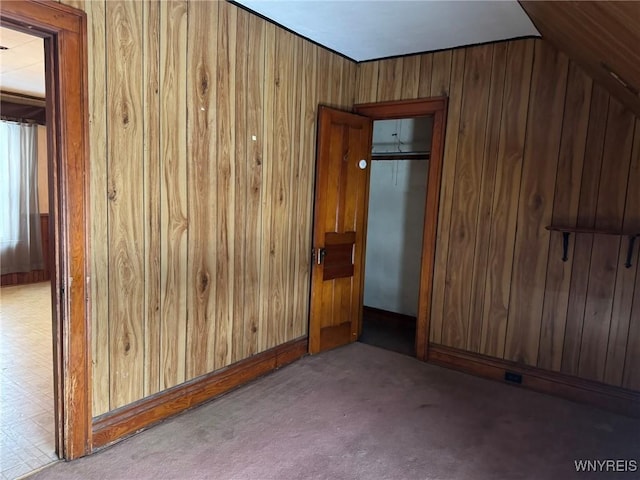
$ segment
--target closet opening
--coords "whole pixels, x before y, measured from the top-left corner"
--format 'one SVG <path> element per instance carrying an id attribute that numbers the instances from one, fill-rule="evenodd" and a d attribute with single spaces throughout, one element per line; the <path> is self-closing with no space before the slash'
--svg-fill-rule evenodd
<path id="1" fill-rule="evenodd" d="M 378 120 L 373 122 L 373 133 L 366 236 L 366 253 L 364 273 L 364 296 L 361 334 L 358 341 L 411 356 L 416 356 L 416 327 L 419 308 L 424 232 L 433 123 L 433 115 L 416 117 Z"/>

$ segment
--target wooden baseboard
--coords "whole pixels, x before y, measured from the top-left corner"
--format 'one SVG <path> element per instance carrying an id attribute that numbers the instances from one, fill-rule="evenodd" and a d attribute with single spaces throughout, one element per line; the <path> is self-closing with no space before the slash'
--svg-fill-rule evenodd
<path id="1" fill-rule="evenodd" d="M 308 339 L 306 336 L 261 353 L 223 369 L 195 379 L 93 419 L 92 434 L 92 450 L 101 448 L 147 428 L 170 417 L 201 404 L 294 361 L 307 354 L 308 348 Z"/>
<path id="2" fill-rule="evenodd" d="M 428 362 L 467 373 L 508 383 L 512 383 L 505 380 L 505 376 L 507 372 L 521 375 L 521 384 L 514 384 L 533 390 L 596 406 L 600 408 L 640 419 L 640 393 L 626 389 L 579 378 L 560 373 L 522 365 L 516 363 L 435 344 L 430 344 L 428 351 Z"/>

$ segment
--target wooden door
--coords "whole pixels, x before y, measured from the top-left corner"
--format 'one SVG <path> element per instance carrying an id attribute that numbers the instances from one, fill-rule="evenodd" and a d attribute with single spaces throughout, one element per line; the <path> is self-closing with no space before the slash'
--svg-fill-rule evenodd
<path id="1" fill-rule="evenodd" d="M 324 107 L 320 107 L 319 111 L 315 198 L 309 344 L 310 353 L 316 353 L 352 342 L 357 340 L 362 315 L 364 248 L 372 130 L 372 119 Z"/>

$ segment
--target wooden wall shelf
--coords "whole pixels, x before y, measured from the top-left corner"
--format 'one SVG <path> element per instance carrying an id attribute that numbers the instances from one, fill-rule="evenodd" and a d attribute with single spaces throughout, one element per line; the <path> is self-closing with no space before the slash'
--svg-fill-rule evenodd
<path id="1" fill-rule="evenodd" d="M 640 232 L 636 232 L 620 230 L 606 229 L 575 227 L 549 225 L 544 228 L 550 231 L 560 231 L 563 235 L 563 254 L 562 261 L 566 262 L 568 259 L 568 247 L 569 235 L 573 233 L 598 234 L 603 235 L 626 236 L 629 240 L 625 267 L 629 269 L 632 265 L 632 261 L 635 239 L 640 236 Z"/>

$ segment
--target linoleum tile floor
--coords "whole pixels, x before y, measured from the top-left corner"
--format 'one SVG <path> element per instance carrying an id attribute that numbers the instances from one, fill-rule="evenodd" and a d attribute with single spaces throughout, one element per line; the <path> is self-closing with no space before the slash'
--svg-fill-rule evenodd
<path id="1" fill-rule="evenodd" d="M 55 452 L 53 381 L 52 328 L 50 282 L 43 282 L 29 285 L 2 287 L 0 293 L 0 475 L 3 480 L 14 480 L 57 460 Z"/>

